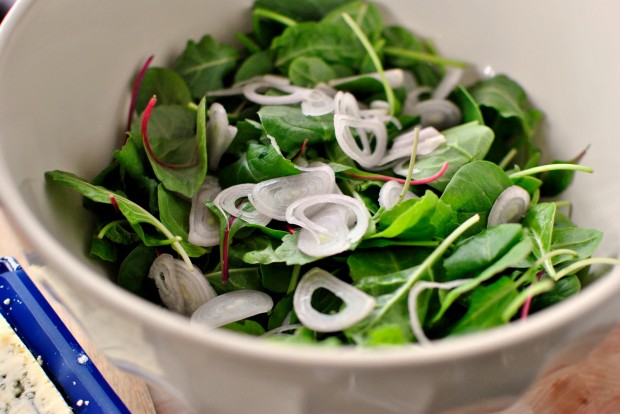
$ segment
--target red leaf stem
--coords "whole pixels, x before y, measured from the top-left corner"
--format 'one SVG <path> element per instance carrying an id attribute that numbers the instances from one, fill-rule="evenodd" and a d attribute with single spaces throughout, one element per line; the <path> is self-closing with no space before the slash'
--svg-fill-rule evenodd
<path id="1" fill-rule="evenodd" d="M 114 195 L 110 195 L 109 197 L 110 201 L 116 212 L 120 212 L 120 208 L 116 199 Z"/>
<path id="2" fill-rule="evenodd" d="M 126 130 L 129 131 L 131 128 L 131 124 L 133 117 L 138 92 L 144 76 L 147 70 L 154 59 L 154 55 L 151 55 L 146 61 L 140 71 L 135 81 L 132 93 L 129 110 Z"/>
<path id="3" fill-rule="evenodd" d="M 222 283 L 225 284 L 228 282 L 230 274 L 229 267 L 229 247 L 230 231 L 233 224 L 236 218 L 235 216 L 231 216 L 228 220 L 227 225 L 222 242 L 222 255 L 221 259 L 222 279 Z"/>
<path id="4" fill-rule="evenodd" d="M 365 180 L 386 181 L 395 181 L 401 184 L 405 184 L 406 179 L 399 178 L 385 175 L 375 174 L 368 174 L 360 175 L 362 174 L 344 173 L 349 177 L 355 179 Z M 423 179 L 415 180 L 410 180 L 410 185 L 421 185 L 430 183 L 438 179 L 444 175 L 448 168 L 448 162 L 445 162 L 439 171 L 433 175 L 429 177 Z"/>
<path id="5" fill-rule="evenodd" d="M 292 162 L 296 161 L 299 158 L 305 153 L 307 147 L 308 141 L 307 137 L 303 142 L 300 149 L 299 150 L 291 159 Z"/>
<path id="6" fill-rule="evenodd" d="M 294 234 L 295 233 L 295 229 L 288 223 L 286 223 L 286 227 L 287 231 L 291 234 Z"/>
<path id="7" fill-rule="evenodd" d="M 521 310 L 520 319 L 524 320 L 525 319 L 529 316 L 531 305 L 533 298 L 532 296 L 529 296 L 523 305 Z M 544 271 L 539 271 L 536 276 L 536 280 L 539 281 L 544 273 Z"/>

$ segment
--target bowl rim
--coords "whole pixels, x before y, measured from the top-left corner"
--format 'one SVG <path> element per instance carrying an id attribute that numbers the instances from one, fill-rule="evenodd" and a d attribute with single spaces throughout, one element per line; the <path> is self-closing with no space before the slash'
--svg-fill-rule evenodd
<path id="1" fill-rule="evenodd" d="M 324 366 L 361 369 L 382 368 L 393 366 L 425 366 L 470 358 L 507 349 L 558 330 L 608 302 L 620 289 L 620 272 L 617 267 L 578 294 L 541 312 L 532 315 L 525 321 L 518 321 L 483 332 L 435 341 L 431 347 L 412 345 L 369 349 L 356 347 L 330 347 L 287 345 L 222 330 L 207 331 L 190 324 L 188 319 L 157 306 L 126 291 L 84 264 L 60 244 L 54 238 L 35 217 L 21 197 L 5 161 L 6 154 L 0 154 L 0 204 L 18 232 L 20 237 L 35 249 L 46 265 L 51 267 L 55 273 L 64 277 L 63 282 L 98 298 L 116 312 L 129 315 L 148 327 L 182 339 L 209 347 L 216 351 L 270 362 L 309 367 Z M 8 13 L 0 28 L 0 60 L 10 40 L 11 34 L 35 4 L 35 0 L 18 0 Z"/>

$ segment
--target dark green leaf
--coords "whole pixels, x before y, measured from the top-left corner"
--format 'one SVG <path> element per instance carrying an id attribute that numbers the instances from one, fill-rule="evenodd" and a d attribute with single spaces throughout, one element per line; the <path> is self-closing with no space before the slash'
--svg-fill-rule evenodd
<path id="1" fill-rule="evenodd" d="M 555 203 L 541 203 L 532 207 L 524 219 L 523 224 L 528 230 L 534 242 L 533 252 L 538 259 L 550 252 L 553 239 L 553 229 L 557 207 Z"/>
<path id="2" fill-rule="evenodd" d="M 157 102 L 161 105 L 179 105 L 184 106 L 192 101 L 192 96 L 188 86 L 183 79 L 177 73 L 170 69 L 158 67 L 151 67 L 145 73 L 140 86 L 136 99 L 136 104 L 135 109 L 138 114 L 142 113 L 151 98 L 155 95 L 157 98 Z"/>
<path id="3" fill-rule="evenodd" d="M 427 257 L 431 250 L 426 248 L 396 247 L 372 250 L 358 250 L 354 252 L 348 257 L 347 262 L 349 269 L 349 274 L 355 284 L 359 283 L 364 278 L 371 276 L 378 276 L 390 274 L 417 266 Z"/>
<path id="4" fill-rule="evenodd" d="M 121 264 L 118 275 L 118 284 L 129 291 L 138 294 L 143 293 L 143 284 L 147 277 L 151 266 L 156 257 L 156 249 L 139 244 L 128 254 Z"/>
<path id="5" fill-rule="evenodd" d="M 567 255 L 561 255 L 553 258 L 553 264 L 556 265 L 571 260 L 575 260 L 584 259 L 592 256 L 598 247 L 603 237 L 603 233 L 597 230 L 593 229 L 574 227 L 556 228 L 553 230 L 551 250 L 564 249 L 569 249 L 577 252 L 579 256 L 575 257 Z"/>
<path id="6" fill-rule="evenodd" d="M 581 284 L 578 277 L 574 275 L 570 275 L 562 278 L 556 282 L 553 288 L 549 291 L 536 296 L 533 298 L 531 306 L 531 311 L 534 312 L 548 307 L 560 302 L 577 293 L 581 290 Z"/>
<path id="7" fill-rule="evenodd" d="M 334 9 L 323 18 L 323 22 L 339 24 L 348 29 L 348 26 L 342 17 L 343 12 L 349 14 L 352 18 L 362 30 L 371 43 L 376 42 L 380 38 L 384 28 L 383 21 L 378 8 L 376 4 L 363 1 L 353 1 Z"/>
<path id="8" fill-rule="evenodd" d="M 208 35 L 204 37 L 197 43 L 191 40 L 189 40 L 185 49 L 173 66 L 174 70 L 181 75 L 181 76 L 189 86 L 193 96 L 196 100 L 203 98 L 208 91 L 220 89 L 224 87 L 223 78 L 236 67 L 239 53 L 235 48 L 224 44 L 218 44 L 214 38 Z"/>
<path id="9" fill-rule="evenodd" d="M 252 320 L 243 320 L 235 322 L 222 326 L 222 328 L 236 332 L 247 334 L 255 336 L 259 336 L 265 333 L 265 329 L 257 322 Z"/>
<path id="10" fill-rule="evenodd" d="M 112 262 L 116 262 L 118 255 L 116 247 L 112 241 L 108 239 L 99 239 L 95 233 L 91 239 L 90 252 L 89 251 L 90 257 L 105 261 Z"/>
<path id="11" fill-rule="evenodd" d="M 435 87 L 441 79 L 441 73 L 435 66 L 426 62 L 415 61 L 409 58 L 387 55 L 385 59 L 387 67 L 401 68 L 410 69 L 419 84 Z M 396 26 L 391 26 L 384 29 L 383 35 L 386 41 L 385 47 L 414 51 L 415 52 L 432 53 L 423 40 L 417 37 L 410 31 L 402 27 Z"/>
<path id="12" fill-rule="evenodd" d="M 248 80 L 257 76 L 268 74 L 273 72 L 273 66 L 272 59 L 273 53 L 268 50 L 266 51 L 261 51 L 253 54 L 244 61 L 236 72 L 234 81 L 237 83 Z"/>
<path id="13" fill-rule="evenodd" d="M 277 12 L 292 18 L 298 21 L 319 20 L 331 10 L 344 4 L 352 0 L 307 0 L 300 2 L 285 0 L 256 0 L 254 4 L 254 8 L 263 8 Z"/>
<path id="14" fill-rule="evenodd" d="M 318 57 L 309 57 L 301 56 L 292 61 L 288 71 L 288 76 L 292 84 L 304 87 L 313 87 L 321 82 L 327 82 L 337 77 L 337 75 L 333 68 Z"/>
<path id="15" fill-rule="evenodd" d="M 241 268 L 231 269 L 227 283 L 222 283 L 222 275 L 220 271 L 209 273 L 205 275 L 205 276 L 211 285 L 216 291 L 219 294 L 225 293 L 237 290 L 262 290 L 261 285 L 261 279 L 259 267 L 251 267 L 249 268 Z"/>

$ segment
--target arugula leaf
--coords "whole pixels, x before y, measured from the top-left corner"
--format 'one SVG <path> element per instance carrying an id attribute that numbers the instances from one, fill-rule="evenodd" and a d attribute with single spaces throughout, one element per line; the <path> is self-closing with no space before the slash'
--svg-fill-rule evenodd
<path id="1" fill-rule="evenodd" d="M 502 277 L 488 286 L 481 286 L 472 293 L 471 301 L 468 309 L 466 313 L 450 330 L 450 334 L 454 335 L 475 332 L 501 325 L 508 322 L 502 319 L 503 310 L 518 296 L 517 285 L 510 277 Z"/>
<path id="2" fill-rule="evenodd" d="M 441 197 L 442 201 L 451 206 L 456 213 L 460 224 L 477 213 L 481 219 L 479 223 L 471 229 L 471 232 L 477 232 L 485 228 L 488 215 L 495 201 L 502 191 L 513 183 L 502 169 L 495 164 L 488 161 L 475 161 L 460 168 L 450 182 Z"/>
<path id="3" fill-rule="evenodd" d="M 441 169 L 445 162 L 449 163 L 448 169 L 442 177 L 430 183 L 430 186 L 440 191 L 444 190 L 453 176 L 461 167 L 470 162 L 483 159 L 487 153 L 493 141 L 494 136 L 492 130 L 485 126 L 474 123 L 469 123 L 442 131 L 442 133 L 446 138 L 446 144 L 441 146 L 430 155 L 421 159 L 416 160 L 415 167 L 418 172 L 414 174 L 414 179 L 421 179 L 431 176 Z"/>
<path id="4" fill-rule="evenodd" d="M 235 48 L 224 44 L 218 44 L 212 36 L 206 35 L 197 43 L 191 39 L 187 44 L 185 49 L 174 64 L 173 69 L 185 80 L 191 91 L 194 99 L 202 99 L 208 91 L 220 89 L 224 87 L 224 77 L 236 67 L 239 53 Z"/>
<path id="5" fill-rule="evenodd" d="M 144 110 L 152 96 L 155 94 L 160 105 L 179 105 L 184 106 L 192 101 L 192 95 L 189 88 L 183 79 L 174 71 L 168 68 L 156 67 L 151 67 L 145 73 L 140 86 L 136 99 L 135 110 L 139 114 Z"/>
<path id="6" fill-rule="evenodd" d="M 191 129 L 194 135 L 193 128 L 189 128 L 186 115 L 181 116 L 186 120 L 179 122 L 179 115 L 184 112 L 173 110 L 174 116 L 166 107 L 160 112 L 155 112 L 155 108 L 148 126 L 149 140 L 154 153 L 161 159 L 173 164 L 189 165 L 178 168 L 170 168 L 157 162 L 151 156 L 147 154 L 154 172 L 158 179 L 168 190 L 180 193 L 190 199 L 198 190 L 204 181 L 207 170 L 206 125 L 206 99 L 202 98 L 198 107 L 195 124 L 196 128 L 194 139 L 184 139 Z M 193 161 L 188 164 L 188 154 L 191 150 Z M 177 145 L 177 141 L 185 145 L 183 146 Z"/>
<path id="7" fill-rule="evenodd" d="M 221 168 L 219 175 L 219 183 L 225 188 L 236 184 L 247 183 L 255 183 L 274 178 L 299 174 L 300 172 L 294 164 L 280 155 L 272 145 L 263 145 L 255 142 L 251 142 L 248 147 L 247 152 L 241 154 L 238 160 Z"/>
<path id="8" fill-rule="evenodd" d="M 98 203 L 112 204 L 113 200 L 117 204 L 120 211 L 131 225 L 144 242 L 148 245 L 152 242 L 152 238 L 148 237 L 140 226 L 143 223 L 152 225 L 166 238 L 165 241 L 171 244 L 174 249 L 180 254 L 185 262 L 191 267 L 191 262 L 182 246 L 177 240 L 176 236 L 150 213 L 135 203 L 121 196 L 102 187 L 94 185 L 74 174 L 57 170 L 45 172 L 45 176 L 50 179 L 61 184 L 71 187 L 78 191 L 84 196 Z"/>
<path id="9" fill-rule="evenodd" d="M 311 57 L 317 57 L 332 65 L 341 65 L 358 68 L 365 56 L 365 51 L 350 29 L 341 25 L 327 23 L 305 22 L 287 28 L 280 36 L 273 40 L 272 47 L 276 53 L 275 66 L 283 73 L 287 73 L 290 65 L 295 59 L 302 56 Z"/>
<path id="10" fill-rule="evenodd" d="M 285 106 L 263 106 L 258 113 L 265 132 L 274 137 L 278 145 L 283 152 L 295 152 L 299 150 L 307 138 L 309 145 L 331 141 L 335 141 L 335 136 L 333 118 L 331 114 L 313 117 L 307 117 L 302 113 L 300 108 Z"/>

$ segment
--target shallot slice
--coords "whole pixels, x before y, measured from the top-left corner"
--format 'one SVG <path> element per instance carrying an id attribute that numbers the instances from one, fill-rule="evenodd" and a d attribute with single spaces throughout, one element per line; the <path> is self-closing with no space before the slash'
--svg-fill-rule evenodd
<path id="1" fill-rule="evenodd" d="M 374 308 L 376 303 L 374 298 L 353 286 L 337 278 L 324 270 L 314 267 L 303 276 L 295 292 L 293 299 L 294 310 L 298 318 L 306 327 L 319 332 L 334 332 L 341 331 L 360 321 L 370 314 Z M 343 301 L 345 307 L 338 312 L 331 314 L 323 314 L 312 307 L 312 295 L 319 288 L 327 289 Z"/>
<path id="2" fill-rule="evenodd" d="M 295 201 L 287 208 L 286 219 L 288 223 L 302 227 L 298 242 L 298 248 L 304 253 L 314 257 L 321 257 L 336 254 L 347 250 L 363 237 L 369 226 L 369 217 L 367 209 L 361 201 L 348 196 L 337 194 L 325 194 L 306 197 Z M 309 209 L 310 215 L 305 214 Z"/>
<path id="3" fill-rule="evenodd" d="M 284 78 L 280 78 L 273 76 L 263 76 L 260 80 L 244 85 L 242 89 L 246 99 L 261 105 L 284 105 L 297 104 L 303 101 L 313 90 L 288 84 L 290 83 Z M 266 91 L 271 89 L 278 90 L 287 94 L 278 96 L 274 95 L 266 95 L 259 91 Z"/>
<path id="4" fill-rule="evenodd" d="M 432 94 L 431 99 L 435 99 L 440 100 L 446 99 L 459 83 L 460 82 L 464 72 L 463 68 L 455 67 L 449 67 L 441 81 L 436 87 Z"/>
<path id="5" fill-rule="evenodd" d="M 215 246 L 219 244 L 219 233 L 220 227 L 217 219 L 206 206 L 205 202 L 214 200 L 217 195 L 221 190 L 217 178 L 211 176 L 207 176 L 200 189 L 192 199 L 192 203 L 190 212 L 188 241 L 195 245 L 206 247 Z"/>
<path id="6" fill-rule="evenodd" d="M 417 310 L 417 299 L 419 295 L 423 290 L 432 289 L 434 288 L 447 290 L 455 288 L 472 280 L 470 279 L 460 279 L 447 282 L 443 282 L 421 281 L 417 282 L 410 291 L 408 297 L 408 306 L 410 322 L 412 330 L 418 342 L 422 345 L 430 346 L 430 341 L 425 334 L 420 323 Z"/>
<path id="7" fill-rule="evenodd" d="M 200 307 L 191 315 L 191 322 L 211 328 L 216 328 L 260 314 L 269 312 L 273 307 L 273 301 L 270 295 L 256 290 L 238 290 L 222 294 L 211 300 Z"/>
<path id="8" fill-rule="evenodd" d="M 371 168 L 379 165 L 386 151 L 387 145 L 387 130 L 384 123 L 378 118 L 363 119 L 347 115 L 334 115 L 335 136 L 344 153 L 354 160 L 361 166 L 367 168 Z M 354 128 L 357 133 L 361 146 L 358 145 L 357 139 L 353 135 L 351 128 Z M 374 148 L 372 148 L 369 136 L 374 137 Z"/>
<path id="9" fill-rule="evenodd" d="M 399 183 L 395 181 L 387 181 L 381 188 L 379 193 L 379 197 L 378 201 L 380 206 L 387 210 L 393 208 L 396 204 L 402 192 L 404 185 Z M 404 200 L 415 198 L 419 197 L 410 191 L 407 191 L 403 199 Z"/>
<path id="10" fill-rule="evenodd" d="M 487 222 L 487 227 L 493 226 L 506 223 L 514 223 L 519 222 L 528 211 L 530 204 L 530 195 L 526 190 L 519 186 L 513 185 L 502 191 L 495 201 L 490 211 Z"/>
<path id="11" fill-rule="evenodd" d="M 415 129 L 398 136 L 394 139 L 391 147 L 381 161 L 380 165 L 385 166 L 397 160 L 405 159 L 409 161 L 411 154 L 411 149 L 413 145 L 415 134 Z M 430 154 L 440 146 L 446 142 L 446 137 L 433 127 L 427 127 L 420 130 L 416 154 L 416 158 L 421 158 Z"/>
<path id="12" fill-rule="evenodd" d="M 430 99 L 417 103 L 413 109 L 413 115 L 420 116 L 422 126 L 432 126 L 440 130 L 443 130 L 459 124 L 461 120 L 461 113 L 459 108 L 453 102 L 446 100 Z"/>
<path id="13" fill-rule="evenodd" d="M 383 71 L 387 81 L 392 88 L 398 88 L 403 86 L 405 79 L 405 75 L 403 69 L 391 69 Z M 377 72 L 369 73 L 358 75 L 335 79 L 328 81 L 328 85 L 334 87 L 361 79 L 370 78 L 382 81 L 381 75 Z"/>
<path id="14" fill-rule="evenodd" d="M 232 186 L 223 190 L 218 194 L 213 202 L 217 206 L 224 211 L 232 216 L 239 218 L 249 223 L 265 226 L 272 220 L 255 209 L 239 208 L 237 203 L 244 198 L 247 198 L 252 192 L 256 184 L 247 183 Z"/>
<path id="15" fill-rule="evenodd" d="M 207 126 L 207 145 L 208 163 L 209 169 L 215 171 L 218 167 L 221 158 L 232 142 L 237 133 L 237 127 L 229 125 L 227 113 L 224 107 L 218 103 L 213 103 L 209 109 L 209 120 Z"/>
<path id="16" fill-rule="evenodd" d="M 311 168 L 305 167 L 300 174 L 276 178 L 258 183 L 253 189 L 248 198 L 256 210 L 268 217 L 282 221 L 286 221 L 286 210 L 291 203 L 298 199 L 312 195 L 331 193 L 335 185 L 335 175 L 333 170 L 328 166 L 322 166 Z"/>
<path id="17" fill-rule="evenodd" d="M 161 254 L 151 265 L 148 276 L 155 281 L 161 300 L 167 308 L 178 313 L 186 315 L 190 315 L 202 305 L 216 297 L 216 293 L 202 273 L 195 267 L 190 271 L 182 260 L 174 259 L 170 254 Z"/>
<path id="18" fill-rule="evenodd" d="M 334 98 L 319 89 L 313 89 L 303 100 L 301 103 L 301 107 L 302 113 L 306 116 L 322 116 L 334 112 Z"/>

